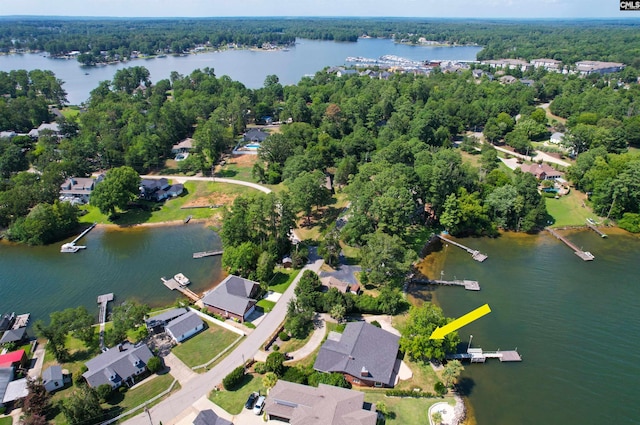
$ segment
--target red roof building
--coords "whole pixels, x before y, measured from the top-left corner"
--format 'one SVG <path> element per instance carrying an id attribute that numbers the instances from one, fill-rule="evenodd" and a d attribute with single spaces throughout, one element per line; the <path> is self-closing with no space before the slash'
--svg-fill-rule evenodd
<path id="1" fill-rule="evenodd" d="M 0 356 L 0 368 L 4 368 L 14 366 L 16 367 L 21 366 L 25 366 L 28 360 L 26 354 L 25 350 L 20 350 L 14 351 Z"/>

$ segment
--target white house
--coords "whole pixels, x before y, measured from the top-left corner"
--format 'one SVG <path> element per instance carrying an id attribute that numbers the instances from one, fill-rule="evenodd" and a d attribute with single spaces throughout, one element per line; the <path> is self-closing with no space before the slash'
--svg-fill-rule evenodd
<path id="1" fill-rule="evenodd" d="M 168 335 L 178 343 L 185 340 L 204 329 L 204 323 L 196 313 L 191 311 L 191 312 L 184 314 L 168 323 L 165 328 Z"/>
<path id="2" fill-rule="evenodd" d="M 559 144 L 563 141 L 564 135 L 565 137 L 564 133 L 558 132 L 556 132 L 552 134 L 550 138 L 550 142 L 555 144 Z"/>
<path id="3" fill-rule="evenodd" d="M 43 371 L 42 376 L 42 382 L 47 392 L 52 392 L 57 390 L 63 388 L 64 384 L 62 371 L 61 366 L 55 365 L 50 367 Z"/>

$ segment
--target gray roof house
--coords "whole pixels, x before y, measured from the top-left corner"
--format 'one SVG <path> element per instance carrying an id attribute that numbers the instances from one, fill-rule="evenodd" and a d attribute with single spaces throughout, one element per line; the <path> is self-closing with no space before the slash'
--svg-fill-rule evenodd
<path id="1" fill-rule="evenodd" d="M 314 369 L 323 372 L 336 372 L 343 373 L 348 381 L 355 385 L 383 387 L 394 387 L 396 379 L 398 363 L 397 358 L 399 346 L 399 336 L 365 322 L 349 322 L 342 334 L 332 332 L 321 347 L 314 365 Z"/>
<path id="2" fill-rule="evenodd" d="M 9 384 L 13 379 L 14 373 L 13 367 L 9 367 L 5 368 L 0 368 L 0 405 L 1 405 L 6 393 L 7 388 Z"/>
<path id="3" fill-rule="evenodd" d="M 204 323 L 195 312 L 191 311 L 191 312 L 184 314 L 168 323 L 165 328 L 167 333 L 178 343 L 183 341 L 200 331 L 204 329 Z"/>
<path id="4" fill-rule="evenodd" d="M 33 129 L 27 134 L 31 137 L 34 138 L 38 138 L 43 131 L 48 131 L 54 134 L 55 135 L 59 135 L 60 133 L 60 128 L 58 124 L 59 123 L 54 122 L 52 123 L 42 123 L 37 129 Z"/>
<path id="5" fill-rule="evenodd" d="M 243 136 L 243 140 L 246 142 L 263 142 L 269 135 L 270 134 L 266 132 L 261 129 L 252 128 L 245 132 Z"/>
<path id="6" fill-rule="evenodd" d="M 60 365 L 55 365 L 50 367 L 43 371 L 42 376 L 42 382 L 47 392 L 52 392 L 58 389 L 63 388 L 64 384 L 62 370 Z"/>
<path id="7" fill-rule="evenodd" d="M 21 328 L 6 330 L 0 339 L 0 344 L 12 342 L 19 342 L 23 340 L 26 336 L 26 327 L 21 327 Z"/>
<path id="8" fill-rule="evenodd" d="M 67 200 L 76 199 L 84 203 L 88 203 L 92 192 L 95 188 L 97 184 L 103 180 L 105 176 L 104 174 L 100 174 L 95 179 L 91 177 L 72 177 L 68 178 L 61 184 L 60 195 L 60 200 Z"/>
<path id="9" fill-rule="evenodd" d="M 225 419 L 220 418 L 213 410 L 209 409 L 200 412 L 193 421 L 193 425 L 233 425 L 233 423 Z"/>
<path id="10" fill-rule="evenodd" d="M 191 151 L 194 147 L 194 139 L 190 138 L 187 138 L 172 146 L 172 153 L 176 154 L 181 153 L 187 153 Z"/>
<path id="11" fill-rule="evenodd" d="M 102 384 L 110 384 L 114 389 L 124 384 L 132 384 L 134 377 L 141 374 L 146 371 L 146 365 L 148 361 L 153 355 L 147 346 L 143 344 L 135 346 L 129 342 L 125 342 L 104 352 L 86 363 L 88 370 L 82 375 L 87 381 L 90 387 L 94 388 Z"/>
<path id="12" fill-rule="evenodd" d="M 254 311 L 257 300 L 254 299 L 259 289 L 259 283 L 233 275 L 228 275 L 218 286 L 208 293 L 202 298 L 202 302 L 210 311 L 228 318 L 232 318 L 242 322 Z"/>
<path id="13" fill-rule="evenodd" d="M 185 308 L 174 308 L 159 314 L 152 316 L 145 320 L 145 324 L 149 330 L 154 329 L 158 326 L 160 326 L 163 328 L 160 330 L 164 330 L 164 326 L 173 320 L 187 313 L 189 311 Z"/>
<path id="14" fill-rule="evenodd" d="M 295 383 L 279 380 L 270 391 L 265 404 L 265 412 L 270 420 L 275 420 L 287 422 L 293 425 L 376 425 L 377 412 L 365 408 L 363 392 L 332 386 L 320 383 L 317 388 Z"/>

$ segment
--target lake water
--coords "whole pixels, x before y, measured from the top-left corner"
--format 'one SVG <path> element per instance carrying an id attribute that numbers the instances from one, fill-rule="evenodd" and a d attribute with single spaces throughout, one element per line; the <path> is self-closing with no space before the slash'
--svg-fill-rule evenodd
<path id="1" fill-rule="evenodd" d="M 221 243 L 217 234 L 198 223 L 158 228 L 140 227 L 124 230 L 117 230 L 97 227 L 77 243 L 88 247 L 76 253 L 59 253 L 61 243 L 43 247 L 31 247 L 0 242 L 0 312 L 32 313 L 32 320 L 42 319 L 47 323 L 51 312 L 82 305 L 97 316 L 98 311 L 96 300 L 98 295 L 114 292 L 117 303 L 132 297 L 151 306 L 159 306 L 171 303 L 182 295 L 166 288 L 161 282 L 160 277 L 170 277 L 181 272 L 191 279 L 190 289 L 197 293 L 201 293 L 221 280 L 221 257 L 192 258 L 193 252 L 221 249 Z"/>
<path id="2" fill-rule="evenodd" d="M 64 87 L 68 94 L 69 104 L 79 104 L 88 99 L 91 90 L 97 87 L 99 81 L 110 80 L 118 69 L 135 66 L 145 66 L 150 72 L 152 82 L 168 78 L 173 70 L 186 76 L 196 69 L 213 68 L 217 76 L 227 75 L 253 89 L 262 87 L 266 76 L 276 74 L 283 85 L 296 84 L 304 75 L 312 75 L 325 67 L 343 65 L 348 56 L 359 56 L 371 58 L 377 58 L 383 55 L 394 55 L 414 60 L 475 60 L 480 47 L 467 46 L 453 47 L 413 46 L 395 43 L 388 39 L 361 39 L 356 43 L 344 43 L 299 39 L 295 46 L 286 51 L 229 50 L 189 55 L 183 57 L 170 55 L 164 58 L 134 60 L 124 63 L 93 67 L 82 67 L 76 60 L 52 59 L 42 54 L 28 54 L 0 56 L 0 71 L 44 69 L 52 70 L 58 78 L 65 82 Z"/>
<path id="3" fill-rule="evenodd" d="M 437 278 L 443 270 L 445 279 L 463 278 L 479 280 L 481 292 L 472 292 L 456 287 L 432 287 L 417 294 L 420 298 L 434 298 L 448 317 L 458 317 L 486 303 L 491 307 L 492 313 L 459 330 L 463 342 L 473 335 L 472 346 L 489 350 L 517 348 L 523 358 L 522 363 L 502 363 L 492 358 L 485 364 L 468 365 L 462 375 L 478 424 L 639 424 L 640 416 L 637 401 L 640 396 L 640 325 L 638 319 L 640 308 L 640 263 L 637 258 L 640 245 L 639 238 L 619 232 L 603 240 L 592 231 L 569 233 L 569 239 L 595 255 L 595 262 L 583 262 L 568 248 L 550 236 L 505 235 L 497 239 L 467 239 L 462 242 L 489 255 L 487 262 L 477 263 L 459 248 L 448 246 L 426 258 L 432 273 Z"/>

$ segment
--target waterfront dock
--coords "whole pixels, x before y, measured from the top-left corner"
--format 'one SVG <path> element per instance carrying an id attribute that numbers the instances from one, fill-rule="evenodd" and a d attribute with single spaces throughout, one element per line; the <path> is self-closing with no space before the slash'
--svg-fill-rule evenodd
<path id="1" fill-rule="evenodd" d="M 171 290 L 177 290 L 194 302 L 196 302 L 201 298 L 197 294 L 192 291 L 181 284 L 173 278 L 169 279 L 162 277 L 161 279 L 164 285 Z"/>
<path id="2" fill-rule="evenodd" d="M 595 259 L 594 255 L 587 251 L 583 251 L 574 244 L 564 237 L 552 229 L 546 226 L 545 230 L 546 230 L 555 237 L 573 250 L 577 256 L 578 256 L 584 261 L 591 261 Z"/>
<path id="3" fill-rule="evenodd" d="M 446 356 L 446 360 L 462 360 L 460 361 L 468 360 L 472 363 L 485 363 L 488 358 L 496 358 L 503 362 L 518 362 L 523 360 L 517 350 L 511 350 L 503 351 L 499 350 L 495 351 L 485 351 L 481 348 L 468 348 L 467 353 L 451 354 Z"/>
<path id="4" fill-rule="evenodd" d="M 221 250 L 219 251 L 211 251 L 199 252 L 193 253 L 193 257 L 194 259 L 212 256 L 222 255 L 223 253 L 223 251 Z"/>
<path id="5" fill-rule="evenodd" d="M 109 294 L 104 294 L 97 297 L 97 302 L 99 305 L 99 343 L 101 348 L 104 348 L 104 339 L 105 327 L 107 315 L 107 309 L 108 303 L 114 299 L 114 293 L 107 293 Z"/>
<path id="6" fill-rule="evenodd" d="M 450 280 L 452 281 L 444 280 L 418 279 L 412 279 L 411 282 L 414 283 L 431 285 L 454 286 L 463 286 L 466 290 L 475 291 L 480 291 L 480 286 L 478 281 L 472 280 Z"/>
<path id="7" fill-rule="evenodd" d="M 466 251 L 471 254 L 473 259 L 476 261 L 481 262 L 485 261 L 488 257 L 487 255 L 481 253 L 477 250 L 474 250 L 461 244 L 447 238 L 439 234 L 438 233 L 437 237 L 446 242 L 465 250 Z"/>
<path id="8" fill-rule="evenodd" d="M 61 253 L 74 253 L 81 249 L 85 249 L 87 247 L 83 246 L 76 245 L 77 242 L 94 228 L 98 224 L 94 222 L 91 226 L 86 229 L 78 236 L 72 241 L 68 243 L 63 244 L 61 247 Z"/>
<path id="9" fill-rule="evenodd" d="M 605 238 L 607 237 L 607 235 L 596 227 L 595 225 L 589 222 L 587 222 L 587 227 L 589 228 L 598 234 L 600 237 Z"/>

